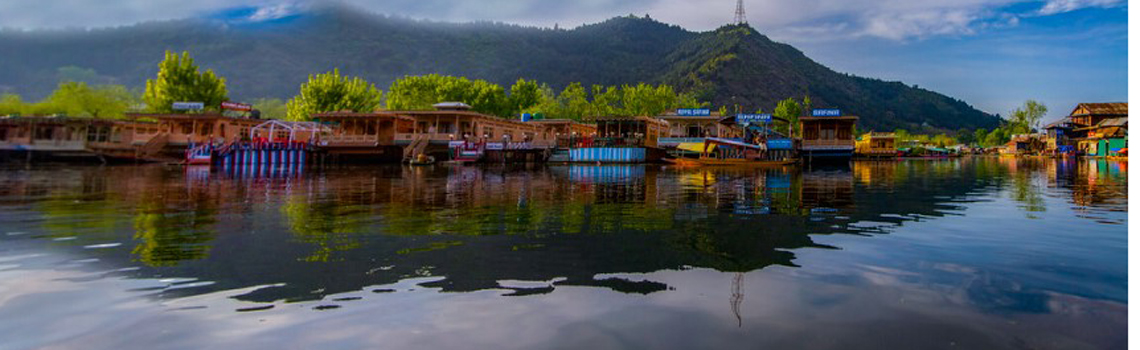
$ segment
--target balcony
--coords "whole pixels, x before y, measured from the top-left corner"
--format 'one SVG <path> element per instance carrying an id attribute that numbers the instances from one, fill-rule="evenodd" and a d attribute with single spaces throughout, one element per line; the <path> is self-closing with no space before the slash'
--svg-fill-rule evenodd
<path id="1" fill-rule="evenodd" d="M 805 138 L 801 144 L 802 149 L 855 149 L 855 141 L 850 139 L 845 140 L 839 139 L 811 140 Z"/>

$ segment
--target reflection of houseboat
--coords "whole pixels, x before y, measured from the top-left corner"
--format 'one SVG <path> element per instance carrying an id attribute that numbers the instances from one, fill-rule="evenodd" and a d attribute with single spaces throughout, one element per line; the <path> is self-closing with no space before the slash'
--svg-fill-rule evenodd
<path id="1" fill-rule="evenodd" d="M 829 159 L 842 160 L 847 160 L 851 158 L 855 150 L 854 129 L 858 116 L 840 116 L 837 110 L 815 110 L 812 117 L 800 117 L 800 129 L 802 134 L 801 155 L 809 160 L 825 160 Z"/>
<path id="2" fill-rule="evenodd" d="M 564 138 L 558 143 L 569 149 L 568 161 L 575 162 L 630 163 L 656 162 L 665 157 L 666 152 L 659 147 L 658 139 L 668 134 L 669 123 L 660 119 L 645 117 L 611 117 L 596 119 L 597 133 L 589 136 Z"/>
<path id="3" fill-rule="evenodd" d="M 856 142 L 856 156 L 861 158 L 878 159 L 890 159 L 897 158 L 898 154 L 898 150 L 896 147 L 896 138 L 894 133 L 884 132 L 870 132 L 860 137 Z"/>

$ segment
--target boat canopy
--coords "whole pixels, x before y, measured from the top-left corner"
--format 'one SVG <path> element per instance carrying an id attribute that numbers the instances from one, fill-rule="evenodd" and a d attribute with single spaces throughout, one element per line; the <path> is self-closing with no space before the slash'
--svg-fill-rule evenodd
<path id="1" fill-rule="evenodd" d="M 270 139 L 274 139 L 277 131 L 286 131 L 289 133 L 288 142 L 294 141 L 298 133 L 308 133 L 312 136 L 322 132 L 331 132 L 331 128 L 323 124 L 315 122 L 288 122 L 276 120 L 269 120 L 250 129 L 250 137 L 254 139 L 259 131 L 267 132 Z"/>
<path id="2" fill-rule="evenodd" d="M 744 148 L 756 150 L 764 150 L 766 147 L 763 145 L 759 145 L 742 142 L 728 139 L 718 138 L 706 138 L 705 143 L 708 144 L 722 145 L 727 146 Z"/>

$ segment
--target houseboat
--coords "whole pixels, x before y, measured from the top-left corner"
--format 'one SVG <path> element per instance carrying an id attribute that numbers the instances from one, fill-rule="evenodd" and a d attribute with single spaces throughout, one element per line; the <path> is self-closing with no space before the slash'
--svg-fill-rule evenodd
<path id="1" fill-rule="evenodd" d="M 870 132 L 861 136 L 856 142 L 856 157 L 866 159 L 894 159 L 898 157 L 899 153 L 896 144 L 896 137 L 894 133 L 886 132 Z"/>
<path id="2" fill-rule="evenodd" d="M 92 158 L 96 156 L 87 150 L 88 139 L 96 141 L 108 141 L 112 136 L 109 131 L 113 121 L 87 118 L 53 117 L 0 117 L 0 152 L 3 152 L 5 158 L 30 160 L 38 158 L 64 159 L 85 158 Z"/>
<path id="3" fill-rule="evenodd" d="M 567 148 L 569 162 L 604 163 L 635 163 L 656 162 L 666 157 L 667 152 L 659 146 L 659 139 L 669 133 L 669 123 L 663 120 L 649 117 L 602 117 L 595 120 L 597 130 L 596 134 L 585 136 L 564 138 L 558 142 Z"/>
<path id="4" fill-rule="evenodd" d="M 800 148 L 800 154 L 807 160 L 811 161 L 832 160 L 845 161 L 851 159 L 855 150 L 854 129 L 858 116 L 843 116 L 838 109 L 818 109 L 813 111 L 813 116 L 799 118 L 802 137 Z"/>
<path id="5" fill-rule="evenodd" d="M 339 161 L 378 161 L 397 162 L 404 158 L 403 146 L 396 144 L 400 139 L 410 143 L 415 133 L 415 119 L 390 112 L 381 111 L 364 113 L 346 112 L 319 113 L 312 116 L 313 120 L 331 129 L 328 133 L 321 135 L 317 145 L 329 158 Z"/>

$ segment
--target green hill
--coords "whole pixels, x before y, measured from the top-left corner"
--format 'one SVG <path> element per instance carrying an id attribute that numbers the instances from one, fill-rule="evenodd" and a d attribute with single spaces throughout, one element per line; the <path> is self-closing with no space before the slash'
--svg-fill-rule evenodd
<path id="1" fill-rule="evenodd" d="M 421 21 L 363 13 L 347 7 L 330 6 L 315 9 L 287 20 L 262 23 L 238 23 L 209 19 L 191 19 L 85 31 L 0 31 L 0 93 L 16 93 L 33 100 L 47 95 L 60 80 L 79 80 L 94 83 L 116 83 L 139 89 L 154 75 L 164 50 L 189 50 L 198 63 L 226 77 L 232 98 L 240 100 L 262 97 L 290 98 L 309 75 L 339 68 L 342 73 L 361 76 L 384 88 L 400 76 L 433 73 L 465 76 L 507 85 L 520 78 L 535 79 L 559 89 L 572 82 L 612 85 L 641 82 L 673 84 L 719 106 L 739 104 L 749 110 L 771 111 L 779 100 L 811 94 L 815 107 L 834 107 L 862 116 L 861 127 L 880 129 L 934 127 L 946 129 L 995 127 L 1000 119 L 944 95 L 902 84 L 841 74 L 815 62 L 791 46 L 774 42 L 749 27 L 727 26 L 712 32 L 693 32 L 647 18 L 620 17 L 570 30 L 543 29 L 493 23 L 456 24 Z"/>

